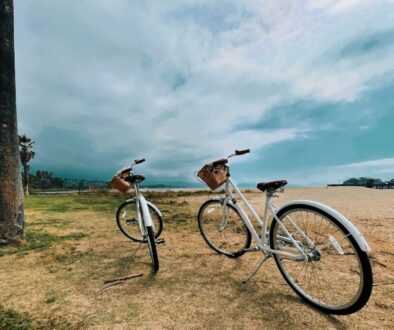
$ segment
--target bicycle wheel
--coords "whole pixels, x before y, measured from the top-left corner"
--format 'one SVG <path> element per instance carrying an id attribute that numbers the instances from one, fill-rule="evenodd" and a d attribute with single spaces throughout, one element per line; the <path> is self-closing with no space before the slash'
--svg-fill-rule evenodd
<path id="1" fill-rule="evenodd" d="M 373 278 L 370 262 L 366 253 L 362 251 L 357 243 L 346 228 L 334 217 L 319 209 L 308 205 L 299 204 L 286 207 L 277 214 L 278 218 L 309 257 L 309 261 L 292 259 L 274 254 L 274 258 L 279 269 L 286 281 L 299 296 L 318 309 L 324 312 L 334 314 L 348 314 L 356 312 L 366 304 L 371 294 Z M 275 218 L 270 229 L 270 244 L 273 249 L 285 251 L 297 251 Z M 300 234 L 291 223 L 290 218 L 307 236 L 314 243 L 310 244 Z"/>
<path id="2" fill-rule="evenodd" d="M 234 258 L 238 257 L 245 253 L 244 249 L 249 248 L 251 243 L 251 235 L 238 212 L 231 204 L 223 204 L 221 200 L 212 199 L 205 202 L 200 208 L 198 216 L 198 224 L 200 232 L 206 242 L 212 249 L 221 254 Z"/>
<path id="3" fill-rule="evenodd" d="M 157 272 L 159 269 L 159 263 L 157 251 L 156 247 L 156 243 L 154 233 L 152 226 L 148 226 L 147 228 L 146 226 L 147 232 L 147 241 L 150 254 L 152 261 L 152 267 L 155 272 Z"/>
<path id="4" fill-rule="evenodd" d="M 116 221 L 118 226 L 120 230 L 125 236 L 134 241 L 139 242 L 146 242 L 146 239 L 144 240 L 141 234 L 138 224 L 138 213 L 136 201 L 134 199 L 125 202 L 120 205 L 116 213 Z M 152 220 L 154 228 L 155 235 L 156 239 L 161 233 L 163 229 L 163 222 L 162 218 L 154 208 L 148 205 L 149 210 Z"/>

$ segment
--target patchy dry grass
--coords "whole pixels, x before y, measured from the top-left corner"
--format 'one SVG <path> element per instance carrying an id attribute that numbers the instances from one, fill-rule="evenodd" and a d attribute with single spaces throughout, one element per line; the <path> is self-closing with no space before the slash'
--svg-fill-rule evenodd
<path id="1" fill-rule="evenodd" d="M 373 260 L 376 287 L 368 305 L 356 314 L 341 317 L 325 315 L 304 304 L 283 281 L 273 261 L 269 261 L 248 285 L 241 282 L 255 268 L 260 256 L 256 254 L 248 254 L 236 260 L 217 255 L 207 247 L 198 232 L 195 218 L 199 206 L 208 196 L 203 193 L 194 194 L 187 192 L 151 193 L 146 196 L 160 207 L 165 223 L 163 235 L 167 243 L 158 246 L 161 269 L 156 275 L 151 273 L 150 259 L 146 246 L 130 242 L 117 230 L 114 218 L 115 210 L 123 198 L 116 196 L 97 195 L 67 196 L 31 196 L 26 201 L 26 242 L 14 246 L 0 247 L 0 304 L 0 329 L 76 329 L 80 328 L 119 329 L 137 328 L 150 329 L 208 329 L 243 328 L 248 329 L 311 328 L 315 329 L 390 328 L 393 322 L 394 280 L 393 245 L 394 191 L 381 191 L 365 189 L 289 189 L 281 198 L 281 202 L 300 197 L 320 200 L 335 207 L 353 220 L 366 236 L 374 251 Z M 100 294 L 104 280 L 142 273 L 143 277 L 131 279 Z M 250 191 L 247 196 L 256 202 L 261 202 L 262 195 Z"/>

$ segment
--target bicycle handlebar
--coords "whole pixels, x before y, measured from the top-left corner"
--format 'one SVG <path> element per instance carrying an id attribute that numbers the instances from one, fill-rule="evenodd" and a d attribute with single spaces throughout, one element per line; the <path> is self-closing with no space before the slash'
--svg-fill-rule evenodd
<path id="1" fill-rule="evenodd" d="M 235 155 L 242 155 L 250 152 L 250 149 L 246 149 L 242 150 L 235 150 Z"/>
<path id="2" fill-rule="evenodd" d="M 210 165 L 214 168 L 216 166 L 223 165 L 228 163 L 228 159 L 234 156 L 237 156 L 249 153 L 250 151 L 250 149 L 246 149 L 242 150 L 235 150 L 235 153 L 230 155 L 225 158 L 222 158 L 217 160 L 210 163 L 208 164 Z"/>
<path id="3" fill-rule="evenodd" d="M 213 162 L 212 161 L 212 165 L 213 167 L 218 166 L 223 164 L 227 164 L 228 163 L 228 159 L 224 158 L 222 159 L 217 160 Z"/>
<path id="4" fill-rule="evenodd" d="M 141 159 L 137 159 L 133 161 L 135 162 L 128 167 L 123 168 L 117 172 L 118 177 L 119 176 L 123 176 L 122 175 L 128 172 L 130 172 L 132 171 L 132 167 L 135 165 L 145 162 L 147 160 L 144 158 Z"/>

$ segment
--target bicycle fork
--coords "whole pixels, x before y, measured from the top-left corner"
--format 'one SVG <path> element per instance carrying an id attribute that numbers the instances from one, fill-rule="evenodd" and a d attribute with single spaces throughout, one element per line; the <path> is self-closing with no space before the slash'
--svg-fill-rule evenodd
<path id="1" fill-rule="evenodd" d="M 143 220 L 146 227 L 151 226 L 153 226 L 153 223 L 151 218 L 146 200 L 144 197 L 145 196 L 140 195 L 139 197 L 139 201 L 141 209 L 142 215 Z"/>
<path id="2" fill-rule="evenodd" d="M 144 230 L 143 237 L 146 238 L 147 234 L 147 232 L 146 228 L 150 226 L 152 227 L 154 233 L 155 231 L 154 225 L 149 211 L 148 205 L 144 196 L 140 195 L 139 197 L 139 201 L 140 209 L 142 214 L 141 214 L 144 225 Z M 165 242 L 164 238 L 157 238 L 156 240 L 156 244 L 160 244 L 165 243 Z"/>

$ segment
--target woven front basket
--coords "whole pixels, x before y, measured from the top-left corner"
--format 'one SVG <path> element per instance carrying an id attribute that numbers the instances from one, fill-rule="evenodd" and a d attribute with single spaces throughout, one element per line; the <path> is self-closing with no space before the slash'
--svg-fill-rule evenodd
<path id="1" fill-rule="evenodd" d="M 212 170 L 212 165 L 205 165 L 197 174 L 198 177 L 207 184 L 210 189 L 214 190 L 221 186 L 226 180 L 227 170 L 227 166 L 223 165 L 216 166 L 214 170 Z"/>
<path id="2" fill-rule="evenodd" d="M 110 184 L 111 188 L 117 189 L 118 190 L 123 193 L 127 193 L 130 189 L 131 188 L 129 184 L 129 183 L 122 179 L 117 176 L 114 176 L 111 181 Z"/>

